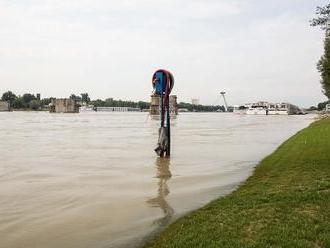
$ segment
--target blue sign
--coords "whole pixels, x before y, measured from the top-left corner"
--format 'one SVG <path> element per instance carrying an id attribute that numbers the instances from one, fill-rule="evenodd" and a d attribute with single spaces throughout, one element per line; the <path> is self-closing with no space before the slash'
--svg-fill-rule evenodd
<path id="1" fill-rule="evenodd" d="M 165 74 L 162 72 L 156 72 L 155 77 L 155 92 L 157 95 L 161 95 L 165 90 L 166 87 L 165 82 Z"/>

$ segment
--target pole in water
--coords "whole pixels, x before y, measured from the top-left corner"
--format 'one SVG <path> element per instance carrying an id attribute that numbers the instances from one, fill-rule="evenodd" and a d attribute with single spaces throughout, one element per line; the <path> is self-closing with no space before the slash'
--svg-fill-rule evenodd
<path id="1" fill-rule="evenodd" d="M 154 151 L 161 157 L 165 157 L 163 156 L 170 157 L 171 148 L 170 125 L 170 114 L 169 97 L 171 92 L 174 85 L 174 77 L 170 72 L 166 70 L 160 69 L 155 72 L 152 78 L 152 83 L 154 90 L 154 94 L 160 97 L 160 119 L 161 121 L 159 131 L 159 135 L 157 147 Z"/>

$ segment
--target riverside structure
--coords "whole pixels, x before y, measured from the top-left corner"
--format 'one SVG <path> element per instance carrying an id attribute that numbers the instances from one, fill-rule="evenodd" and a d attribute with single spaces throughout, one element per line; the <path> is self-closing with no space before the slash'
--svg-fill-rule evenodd
<path id="1" fill-rule="evenodd" d="M 10 111 L 10 103 L 6 101 L 0 101 L 0 112 L 6 112 Z"/>
<path id="2" fill-rule="evenodd" d="M 160 115 L 160 96 L 156 95 L 152 94 L 154 95 L 151 95 L 150 115 Z M 178 113 L 177 96 L 175 95 L 171 95 L 169 98 L 169 103 L 170 113 L 173 117 L 173 115 L 177 115 Z"/>
<path id="3" fill-rule="evenodd" d="M 50 107 L 49 109 L 50 113 L 79 113 L 79 105 L 78 105 L 76 100 L 72 99 L 65 98 L 61 99 L 52 99 L 50 104 L 49 107 Z"/>

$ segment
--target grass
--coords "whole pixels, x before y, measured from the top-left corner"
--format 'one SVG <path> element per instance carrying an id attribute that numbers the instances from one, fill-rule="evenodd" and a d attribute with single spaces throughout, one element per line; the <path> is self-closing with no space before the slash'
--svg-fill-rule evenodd
<path id="1" fill-rule="evenodd" d="M 181 218 L 169 226 L 165 231 L 144 246 L 147 247 L 225 247 L 330 247 L 330 119 L 324 119 L 314 123 L 307 128 L 299 132 L 284 143 L 272 154 L 264 159 L 256 168 L 254 174 L 234 192 L 226 197 L 215 200 L 204 207 Z"/>

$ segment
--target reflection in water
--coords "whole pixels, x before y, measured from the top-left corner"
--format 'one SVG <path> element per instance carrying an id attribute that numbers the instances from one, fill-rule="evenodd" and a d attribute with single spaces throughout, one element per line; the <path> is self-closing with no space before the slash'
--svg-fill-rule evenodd
<path id="1" fill-rule="evenodd" d="M 169 188 L 167 184 L 167 181 L 171 178 L 170 163 L 170 158 L 160 158 L 158 157 L 156 161 L 157 175 L 156 177 L 159 178 L 158 187 L 158 193 L 157 197 L 151 199 L 146 202 L 151 205 L 153 207 L 158 207 L 163 210 L 164 215 L 165 216 L 161 218 L 154 221 L 154 224 L 156 224 L 162 227 L 167 225 L 171 219 L 174 213 L 174 211 L 172 207 L 167 203 L 166 198 L 169 194 L 170 193 Z"/>
<path id="2" fill-rule="evenodd" d="M 160 116 L 161 115 L 151 115 L 149 114 L 148 116 L 151 120 L 156 121 L 161 119 Z M 171 120 L 176 120 L 177 119 L 177 115 L 175 115 L 171 114 L 170 116 Z"/>
<path id="3" fill-rule="evenodd" d="M 131 247 L 157 233 L 176 218 L 192 210 L 200 207 L 217 197 L 228 193 L 248 177 L 253 169 L 256 162 L 271 152 L 285 139 L 310 123 L 315 116 L 244 116 L 227 114 L 203 113 L 182 113 L 172 123 L 172 133 L 175 156 L 170 159 L 156 159 L 152 149 L 157 141 L 159 121 L 146 121 L 147 113 L 123 112 L 96 112 L 76 114 L 59 114 L 53 115 L 43 112 L 0 112 L 0 122 L 5 128 L 0 129 L 0 246 L 13 248 L 28 247 L 38 248 Z"/>

